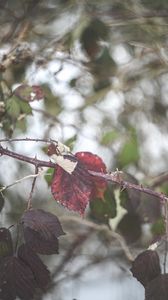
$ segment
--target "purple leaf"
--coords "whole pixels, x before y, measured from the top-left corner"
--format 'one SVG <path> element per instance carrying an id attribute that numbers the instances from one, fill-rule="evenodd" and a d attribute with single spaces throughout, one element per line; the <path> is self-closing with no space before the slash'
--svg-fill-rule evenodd
<path id="1" fill-rule="evenodd" d="M 27 245 L 25 244 L 23 244 L 19 247 L 18 252 L 18 257 L 30 268 L 33 273 L 38 286 L 42 289 L 44 290 L 48 285 L 50 281 L 50 273 L 42 261 L 34 251 Z"/>
<path id="2" fill-rule="evenodd" d="M 60 236 L 65 234 L 58 219 L 54 214 L 47 212 L 44 211 L 40 209 L 30 209 L 25 212 L 22 217 L 21 220 L 23 222 L 24 228 L 27 227 L 28 227 L 37 232 L 38 232 L 41 237 L 46 240 L 52 239 L 53 236 L 57 238 Z"/>
<path id="3" fill-rule="evenodd" d="M 161 269 L 160 264 L 159 257 L 156 251 L 148 250 L 146 250 L 138 255 L 136 259 L 134 261 L 132 265 L 131 271 L 133 275 L 144 287 L 152 280 L 161 274 Z"/>
<path id="4" fill-rule="evenodd" d="M 25 227 L 24 230 L 24 238 L 26 243 L 34 252 L 45 255 L 58 254 L 59 245 L 58 240 L 54 235 L 50 236 L 50 239 L 46 239 L 36 231 L 35 231 L 28 227 Z"/>
<path id="5" fill-rule="evenodd" d="M 0 264 L 0 299 L 7 300 L 14 300 L 17 295 L 20 299 L 25 300 L 32 300 L 34 294 L 37 287 L 33 274 L 29 267 L 27 266 L 20 260 L 17 257 L 11 256 L 4 258 L 2 262 Z"/>
<path id="6" fill-rule="evenodd" d="M 162 274 L 160 275 L 150 282 L 149 283 L 145 289 L 145 300 L 167 300 L 168 298 L 168 274 Z"/>
<path id="7" fill-rule="evenodd" d="M 13 254 L 13 247 L 11 235 L 9 230 L 5 228 L 1 227 L 3 228 L 0 228 L 0 259 L 5 256 L 9 256 Z"/>

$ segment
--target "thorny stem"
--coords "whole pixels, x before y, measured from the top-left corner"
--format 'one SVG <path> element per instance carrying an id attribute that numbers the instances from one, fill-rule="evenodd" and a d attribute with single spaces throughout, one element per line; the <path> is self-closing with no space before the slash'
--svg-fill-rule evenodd
<path id="1" fill-rule="evenodd" d="M 90 175 L 98 177 L 103 178 L 108 181 L 119 185 L 122 190 L 126 189 L 133 189 L 137 191 L 145 193 L 157 198 L 160 199 L 161 202 L 168 201 L 168 197 L 165 194 L 157 192 L 141 185 L 138 185 L 122 180 L 122 175 L 120 175 L 120 172 L 116 171 L 111 173 L 107 173 L 105 174 L 100 172 L 96 172 L 88 170 L 88 171 Z M 5 155 L 19 160 L 25 162 L 29 163 L 33 165 L 37 168 L 42 167 L 55 168 L 56 164 L 50 161 L 46 161 L 37 159 L 38 158 L 33 158 L 11 151 L 6 148 L 5 148 L 0 145 L 0 156 L 1 156 Z M 21 140 L 28 141 L 43 141 L 44 143 L 44 140 L 36 139 L 30 139 L 26 138 Z M 56 142 L 53 140 L 45 140 L 47 143 L 52 141 Z M 0 140 L 0 142 L 4 141 L 8 141 L 6 140 Z M 17 140 L 16 138 L 15 141 Z"/>
<path id="2" fill-rule="evenodd" d="M 143 187 L 142 185 L 138 185 L 125 181 L 120 178 L 122 177 L 117 175 L 118 171 L 110 173 L 111 174 L 105 174 L 92 171 L 89 171 L 89 172 L 91 175 L 103 178 L 108 181 L 112 182 L 116 184 L 119 184 L 122 190 L 127 189 L 133 189 L 144 193 L 160 199 L 160 201 L 168 201 L 168 197 L 165 194 L 161 193 L 155 191 L 150 189 L 150 188 Z"/>
<path id="3" fill-rule="evenodd" d="M 51 162 L 52 161 L 45 161 L 34 158 L 29 157 L 15 152 L 13 151 L 8 150 L 8 149 L 1 146 L 0 147 L 0 156 L 1 156 L 5 155 L 19 160 L 25 162 L 29 163 L 39 168 L 40 167 L 48 167 L 55 168 L 56 166 L 56 164 Z M 29 139 L 26 140 L 29 141 Z"/>

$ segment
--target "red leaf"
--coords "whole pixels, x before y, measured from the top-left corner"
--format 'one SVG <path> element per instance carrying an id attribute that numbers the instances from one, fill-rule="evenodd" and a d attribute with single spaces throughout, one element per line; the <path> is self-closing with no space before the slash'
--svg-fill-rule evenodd
<path id="1" fill-rule="evenodd" d="M 89 152 L 77 152 L 75 155 L 76 158 L 84 164 L 87 168 L 87 169 L 92 171 L 106 173 L 106 167 L 102 159 L 98 156 Z M 103 179 L 98 177 L 92 176 L 93 188 L 91 197 L 94 198 L 99 197 L 97 198 L 102 198 L 105 190 L 106 190 L 107 186 L 107 182 Z"/>
<path id="2" fill-rule="evenodd" d="M 13 94 L 22 100 L 27 101 L 25 102 L 30 102 L 36 100 L 42 100 L 44 97 L 44 93 L 40 86 L 35 85 L 31 86 L 30 86 L 26 84 L 22 84 L 14 90 Z"/>
<path id="3" fill-rule="evenodd" d="M 66 171 L 65 166 L 57 166 L 53 179 L 51 186 L 51 190 L 53 195 L 55 199 L 67 208 L 75 211 L 83 215 L 87 205 L 90 200 L 94 197 L 101 197 L 105 190 L 107 186 L 107 184 L 105 180 L 90 175 L 88 171 L 89 170 L 106 173 L 106 167 L 102 160 L 98 156 L 93 154 L 89 152 L 77 152 L 74 157 L 77 161 L 77 164 L 72 172 Z M 72 160 L 73 156 L 63 155 L 62 158 L 66 160 Z"/>
<path id="4" fill-rule="evenodd" d="M 91 182 L 89 173 L 87 171 L 84 166 L 79 163 L 75 169 L 72 174 L 70 174 L 62 169 L 60 166 L 57 166 L 53 179 L 51 186 L 51 191 L 55 199 L 68 209 L 71 210 L 75 211 L 83 215 L 86 207 L 90 199 L 90 197 L 92 190 L 92 182 Z"/>
<path id="5" fill-rule="evenodd" d="M 33 85 L 32 88 L 32 90 L 35 94 L 34 99 L 31 101 L 38 100 L 42 100 L 44 97 L 44 93 L 41 87 L 36 85 Z"/>

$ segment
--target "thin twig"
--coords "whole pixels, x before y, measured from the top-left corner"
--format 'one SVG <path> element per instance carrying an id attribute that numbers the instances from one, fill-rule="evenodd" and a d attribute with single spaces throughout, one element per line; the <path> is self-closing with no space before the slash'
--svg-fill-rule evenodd
<path id="1" fill-rule="evenodd" d="M 121 246 L 122 249 L 126 257 L 129 261 L 133 261 L 134 258 L 133 257 L 128 247 L 125 242 L 124 238 L 122 236 L 115 232 L 111 230 L 110 231 L 106 225 L 102 225 L 96 224 L 92 222 L 85 219 L 82 219 L 78 217 L 74 216 L 64 216 L 59 218 L 61 219 L 59 220 L 66 222 L 74 222 L 78 223 L 82 225 L 84 225 L 97 231 L 104 231 L 108 233 L 108 235 L 109 235 L 117 240 Z"/>
<path id="2" fill-rule="evenodd" d="M 12 139 L 8 138 L 4 138 L 6 139 L 0 139 L 0 143 L 3 142 L 20 142 L 18 141 L 23 142 L 28 142 L 26 141 L 33 142 L 38 142 L 49 143 L 53 142 L 55 143 L 59 142 L 53 139 L 49 139 L 51 138 L 47 139 L 31 138 L 10 138 Z"/>
<path id="3" fill-rule="evenodd" d="M 150 185 L 154 188 L 160 186 L 160 185 L 165 183 L 166 182 L 167 184 L 168 178 L 168 173 L 167 172 L 163 174 L 161 174 L 161 175 L 157 177 L 152 180 L 152 185 Z"/>
<path id="4" fill-rule="evenodd" d="M 64 256 L 62 260 L 58 266 L 57 265 L 55 269 L 52 273 L 52 279 L 56 279 L 56 277 L 60 275 L 61 271 L 63 270 L 65 266 L 72 258 L 76 249 L 82 246 L 85 241 L 86 241 L 89 236 L 90 236 L 91 232 L 88 234 L 84 234 L 77 237 L 74 241 L 70 247 L 67 251 L 65 256 Z"/>
<path id="5" fill-rule="evenodd" d="M 42 109 L 36 108 L 32 108 L 32 110 L 38 113 L 40 113 L 45 117 L 53 121 L 62 125 L 62 123 L 57 117 Z"/>
<path id="6" fill-rule="evenodd" d="M 27 207 L 28 211 L 32 206 L 32 198 L 36 182 L 38 174 L 39 174 L 39 170 L 38 166 L 35 166 L 35 175 L 36 175 L 33 179 L 32 185 L 30 193 L 28 200 Z"/>
<path id="7" fill-rule="evenodd" d="M 37 174 L 34 174 L 28 175 L 20 179 L 19 179 L 12 183 L 8 185 L 4 186 L 3 185 L 0 189 L 0 193 L 1 193 L 7 189 L 19 183 L 21 183 L 21 182 L 30 178 L 36 177 L 40 175 L 41 173 L 41 172 Z"/>

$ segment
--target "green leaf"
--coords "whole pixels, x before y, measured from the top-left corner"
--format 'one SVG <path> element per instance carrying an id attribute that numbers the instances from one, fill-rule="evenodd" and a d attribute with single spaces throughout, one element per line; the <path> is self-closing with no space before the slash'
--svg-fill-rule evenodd
<path id="1" fill-rule="evenodd" d="M 104 193 L 104 197 L 102 198 L 96 198 L 90 201 L 90 207 L 91 213 L 90 211 L 90 216 L 95 220 L 102 223 L 108 223 L 109 219 L 114 218 L 116 215 L 116 204 L 115 197 L 113 191 L 113 189 L 111 185 L 108 185 L 108 186 L 105 192 Z"/>
<path id="2" fill-rule="evenodd" d="M 119 137 L 119 133 L 117 131 L 113 130 L 112 130 L 110 131 L 109 131 L 103 134 L 105 135 L 102 136 L 101 143 L 101 144 L 105 145 L 109 145 L 110 144 L 114 141 Z"/>
<path id="3" fill-rule="evenodd" d="M 32 109 L 29 103 L 21 101 L 18 103 L 20 104 L 20 108 L 21 112 L 26 114 L 27 115 L 31 115 L 32 113 Z"/>
<path id="4" fill-rule="evenodd" d="M 163 217 L 159 218 L 156 222 L 152 224 L 151 231 L 155 236 L 163 236 L 165 233 L 165 223 Z"/>
<path id="5" fill-rule="evenodd" d="M 19 117 L 21 109 L 20 108 L 20 104 L 18 98 L 15 96 L 13 96 L 7 100 L 6 105 L 6 109 L 8 114 L 11 118 L 16 119 Z"/>
<path id="6" fill-rule="evenodd" d="M 54 168 L 48 168 L 44 176 L 45 181 L 47 182 L 48 186 L 51 186 L 52 181 L 54 172 Z"/>
<path id="7" fill-rule="evenodd" d="M 15 127 L 21 130 L 22 132 L 26 132 L 27 128 L 27 123 L 25 117 L 19 120 L 18 119 L 15 126 L 17 126 Z"/>
<path id="8" fill-rule="evenodd" d="M 75 143 L 77 138 L 77 134 L 74 135 L 70 138 L 65 141 L 65 145 L 71 148 L 73 148 L 74 144 Z"/>
<path id="9" fill-rule="evenodd" d="M 138 161 L 139 157 L 139 150 L 138 145 L 137 138 L 135 134 L 131 134 L 130 140 L 126 142 L 123 146 L 119 154 L 119 159 L 120 167 L 123 167 L 128 165 L 132 163 L 136 163 Z"/>

